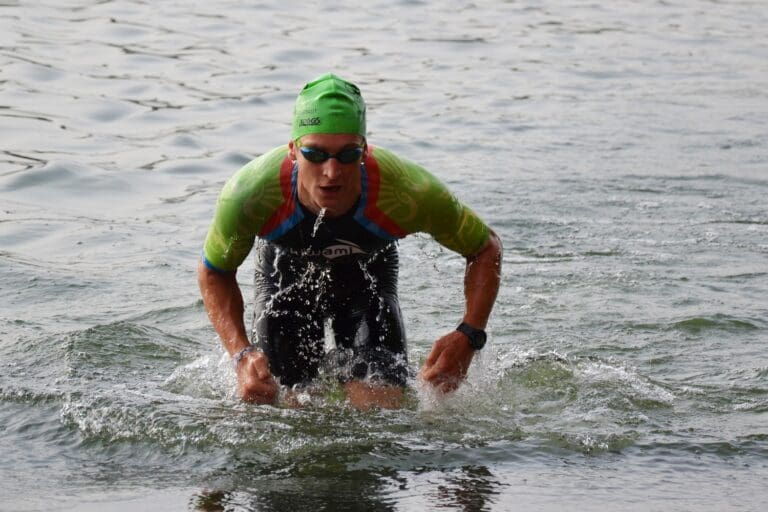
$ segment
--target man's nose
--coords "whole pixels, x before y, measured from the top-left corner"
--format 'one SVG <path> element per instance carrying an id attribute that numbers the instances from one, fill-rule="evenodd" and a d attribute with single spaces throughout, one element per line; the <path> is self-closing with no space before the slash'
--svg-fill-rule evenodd
<path id="1" fill-rule="evenodd" d="M 342 171 L 341 164 L 337 159 L 332 157 L 324 162 L 323 167 L 323 172 L 324 176 L 330 179 L 334 179 L 340 176 Z"/>

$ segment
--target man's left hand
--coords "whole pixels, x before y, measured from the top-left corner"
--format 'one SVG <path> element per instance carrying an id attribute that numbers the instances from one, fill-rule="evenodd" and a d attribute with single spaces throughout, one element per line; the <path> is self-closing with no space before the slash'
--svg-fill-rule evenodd
<path id="1" fill-rule="evenodd" d="M 474 355 L 474 351 L 465 335 L 459 331 L 454 331 L 437 340 L 425 362 L 420 373 L 420 378 L 442 392 L 446 393 L 456 390 L 465 378 L 470 364 Z"/>

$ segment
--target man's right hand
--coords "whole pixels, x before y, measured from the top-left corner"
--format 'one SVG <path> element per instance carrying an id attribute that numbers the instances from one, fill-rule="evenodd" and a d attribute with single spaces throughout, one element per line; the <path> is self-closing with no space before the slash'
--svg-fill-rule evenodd
<path id="1" fill-rule="evenodd" d="M 269 369 L 268 359 L 264 353 L 259 351 L 254 351 L 246 354 L 238 363 L 236 370 L 237 378 L 238 382 L 237 389 L 238 394 L 244 401 L 259 404 L 274 404 L 276 400 L 278 392 L 278 386 Z"/>

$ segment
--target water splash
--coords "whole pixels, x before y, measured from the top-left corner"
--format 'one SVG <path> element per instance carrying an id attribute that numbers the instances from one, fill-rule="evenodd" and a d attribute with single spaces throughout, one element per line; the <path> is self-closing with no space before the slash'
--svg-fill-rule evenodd
<path id="1" fill-rule="evenodd" d="M 313 239 L 316 235 L 317 231 L 322 223 L 324 219 L 326 212 L 326 208 L 321 208 L 321 210 L 320 210 L 313 226 L 312 235 Z"/>
<path id="2" fill-rule="evenodd" d="M 381 323 L 382 319 L 382 315 L 386 306 L 384 298 L 379 292 L 377 287 L 378 281 L 371 271 L 370 273 L 369 267 L 371 263 L 381 253 L 375 253 L 367 260 L 362 259 L 357 262 L 365 279 L 368 284 L 369 291 L 373 297 L 377 297 L 378 301 L 378 310 L 376 318 L 377 322 Z M 382 336 L 383 338 L 387 328 L 382 329 Z M 383 253 L 384 249 L 380 252 Z"/>
<path id="3" fill-rule="evenodd" d="M 330 317 L 326 317 L 324 321 L 324 352 L 327 354 L 336 349 L 337 347 L 335 337 L 335 333 L 333 329 L 332 323 L 332 319 Z"/>
<path id="4" fill-rule="evenodd" d="M 161 387 L 162 390 L 184 396 L 206 399 L 235 399 L 236 377 L 230 357 L 219 345 L 217 352 L 201 356 L 190 363 L 176 368 L 170 376 L 166 378 Z"/>

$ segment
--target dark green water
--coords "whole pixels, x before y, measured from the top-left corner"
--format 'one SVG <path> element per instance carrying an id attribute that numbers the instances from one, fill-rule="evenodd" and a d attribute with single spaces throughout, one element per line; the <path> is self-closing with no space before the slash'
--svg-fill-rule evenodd
<path id="1" fill-rule="evenodd" d="M 675 510 L 764 510 L 768 502 L 768 207 L 768 81 L 765 10 L 760 2 L 686 2 L 672 4 L 491 2 L 461 3 L 449 9 L 436 2 L 339 3 L 318 15 L 300 4 L 267 5 L 101 2 L 41 5 L 5 1 L 0 7 L 0 302 L 0 510 Z M 301 409 L 248 406 L 234 399 L 234 376 L 204 313 L 194 272 L 219 188 L 242 163 L 286 139 L 291 104 L 301 83 L 330 68 L 359 82 L 369 103 L 371 140 L 426 165 L 493 226 L 505 243 L 503 286 L 489 327 L 490 340 L 461 391 L 448 398 L 433 397 L 414 383 L 404 410 L 361 413 L 348 408 L 331 385 Z M 423 236 L 402 241 L 400 289 L 414 370 L 438 336 L 454 327 L 461 315 L 463 261 Z M 246 297 L 252 293 L 250 260 L 238 275 Z"/>

